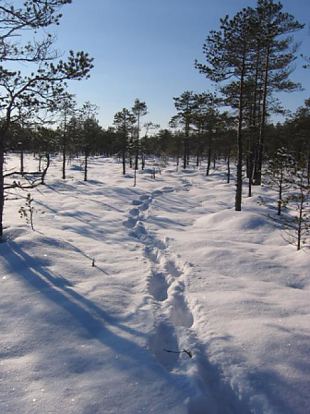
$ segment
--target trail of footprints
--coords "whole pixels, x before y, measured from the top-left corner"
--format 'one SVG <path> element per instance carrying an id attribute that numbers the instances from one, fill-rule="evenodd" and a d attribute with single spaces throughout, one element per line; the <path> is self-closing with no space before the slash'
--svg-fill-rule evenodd
<path id="1" fill-rule="evenodd" d="M 186 264 L 178 263 L 178 259 L 171 256 L 168 249 L 167 243 L 156 238 L 152 233 L 148 231 L 144 225 L 145 215 L 151 204 L 154 199 L 164 193 L 175 191 L 174 187 L 164 187 L 160 190 L 153 191 L 151 195 L 143 195 L 137 200 L 132 201 L 134 206 L 129 212 L 129 216 L 127 220 L 124 224 L 128 227 L 130 235 L 138 239 L 144 246 L 144 252 L 151 265 L 151 270 L 148 281 L 148 290 L 154 301 L 154 309 L 155 323 L 154 332 L 150 340 L 149 345 L 151 351 L 165 368 L 172 371 L 176 366 L 181 354 L 166 351 L 182 351 L 187 330 L 193 325 L 193 316 L 186 302 L 184 295 L 185 286 L 183 281 L 183 277 L 186 272 Z M 191 184 L 187 180 L 183 180 L 182 190 L 188 190 Z"/>
<path id="2" fill-rule="evenodd" d="M 181 178 L 182 184 L 180 188 L 167 187 L 154 191 L 150 196 L 144 195 L 133 202 L 134 207 L 130 210 L 128 219 L 124 224 L 128 227 L 129 233 L 143 244 L 145 257 L 149 260 L 151 267 L 148 283 L 148 290 L 154 302 L 153 306 L 155 323 L 153 332 L 148 345 L 150 350 L 164 368 L 169 371 L 176 371 L 189 359 L 189 355 L 184 352 L 166 352 L 170 351 L 192 351 L 190 346 L 194 346 L 195 366 L 197 370 L 197 379 L 201 393 L 196 405 L 195 399 L 188 404 L 189 412 L 202 413 L 206 405 L 210 408 L 209 412 L 227 414 L 249 412 L 241 409 L 239 400 L 228 384 L 223 384 L 220 373 L 214 372 L 214 367 L 202 357 L 203 353 L 200 348 L 195 334 L 191 329 L 194 322 L 192 314 L 188 306 L 184 295 L 185 287 L 183 280 L 186 273 L 191 270 L 186 263 L 182 263 L 178 258 L 171 255 L 166 241 L 161 241 L 144 226 L 147 212 L 153 200 L 164 193 L 181 190 L 188 191 L 192 183 L 186 178 Z M 212 382 L 209 373 L 213 371 Z M 201 401 L 205 402 L 201 411 Z M 218 395 L 218 401 L 213 397 Z M 223 399 L 223 394 L 229 397 Z"/>

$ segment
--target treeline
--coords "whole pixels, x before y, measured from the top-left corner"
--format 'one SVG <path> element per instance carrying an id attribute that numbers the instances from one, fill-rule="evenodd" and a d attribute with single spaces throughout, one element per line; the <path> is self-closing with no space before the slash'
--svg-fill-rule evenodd
<path id="1" fill-rule="evenodd" d="M 21 153 L 30 152 L 39 156 L 47 154 L 61 154 L 65 160 L 76 156 L 83 156 L 87 158 L 91 155 L 118 156 L 123 162 L 122 173 L 126 174 L 126 168 L 144 168 L 146 162 L 145 158 L 151 156 L 170 158 L 175 159 L 176 164 L 183 168 L 187 168 L 190 164 L 197 166 L 205 165 L 206 175 L 208 175 L 212 166 L 216 160 L 221 159 L 232 162 L 236 161 L 237 152 L 235 144 L 236 126 L 236 119 L 227 112 L 222 112 L 212 106 L 206 108 L 204 99 L 212 97 L 202 94 L 197 94 L 187 91 L 178 98 L 174 98 L 179 108 L 184 99 L 196 99 L 203 104 L 196 106 L 184 114 L 181 110 L 171 120 L 169 129 L 160 129 L 159 125 L 148 122 L 141 125 L 141 113 L 137 118 L 131 110 L 125 108 L 115 114 L 113 127 L 103 128 L 96 118 L 96 107 L 87 102 L 83 108 L 70 115 L 68 110 L 60 115 L 61 122 L 57 128 L 40 126 L 31 127 L 23 126 L 18 123 L 12 124 L 6 143 L 6 151 L 12 151 Z M 274 158 L 280 148 L 285 148 L 287 153 L 295 159 L 298 164 L 304 166 L 308 177 L 310 173 L 310 99 L 283 123 L 265 125 L 265 133 L 264 158 L 266 167 L 269 160 Z M 251 142 L 252 132 L 251 128 L 244 128 L 243 132 L 246 144 L 245 155 L 243 162 L 243 169 L 245 176 L 250 177 L 249 159 L 251 155 Z M 147 108 L 145 103 L 136 99 L 135 105 L 143 105 L 145 113 Z M 247 195 L 251 196 L 251 186 Z"/>
<path id="2" fill-rule="evenodd" d="M 7 150 L 20 153 L 20 174 L 24 175 L 23 162 L 24 151 L 31 152 L 38 156 L 40 172 L 43 157 L 57 154 L 62 157 L 62 178 L 66 179 L 66 161 L 75 157 L 83 157 L 84 181 L 88 179 L 88 156 L 116 156 L 121 161 L 123 175 L 129 170 L 133 171 L 135 186 L 137 170 L 146 168 L 149 157 L 174 160 L 177 168 L 199 168 L 207 177 L 219 160 L 226 163 L 226 172 L 227 182 L 231 182 L 231 164 L 238 163 L 238 151 L 234 144 L 236 132 L 236 118 L 226 112 L 221 112 L 218 107 L 220 102 L 213 94 L 196 94 L 187 90 L 180 97 L 174 99 L 177 114 L 170 120 L 170 129 L 160 129 L 159 126 L 150 122 L 142 123 L 142 118 L 147 112 L 147 105 L 136 98 L 131 110 L 124 108 L 115 114 L 113 126 L 106 129 L 102 128 L 96 119 L 96 107 L 87 102 L 80 110 L 67 102 L 61 114 L 62 121 L 56 129 L 43 127 L 27 128 L 17 124 L 12 127 Z M 288 230 L 289 241 L 297 246 L 298 251 L 308 241 L 310 233 L 310 100 L 306 100 L 304 104 L 282 124 L 266 123 L 264 133 L 265 142 L 263 157 L 261 183 L 270 187 L 277 193 L 276 203 L 270 206 L 281 225 Z M 243 174 L 242 178 L 247 184 L 247 196 L 252 197 L 253 167 L 250 163 L 252 155 L 252 129 L 244 126 L 243 135 L 246 145 L 242 167 Z"/>
<path id="3" fill-rule="evenodd" d="M 188 90 L 173 98 L 176 111 L 167 128 L 161 130 L 159 124 L 144 121 L 148 111 L 146 103 L 136 98 L 131 108 L 122 108 L 115 114 L 112 126 L 104 128 L 98 123 L 96 106 L 88 101 L 79 109 L 73 96 L 67 90 L 67 81 L 87 78 L 92 67 L 92 59 L 84 52 L 70 52 L 66 61 L 58 58 L 53 48 L 53 37 L 46 30 L 60 20 L 59 10 L 71 0 L 28 0 L 18 6 L 8 1 L 9 6 L 0 6 L 0 16 L 2 23 L 0 30 L 0 90 L 1 94 L 0 145 L 0 239 L 3 231 L 2 218 L 6 190 L 13 187 L 27 188 L 44 182 L 51 154 L 59 154 L 62 158 L 62 179 L 66 178 L 67 159 L 77 156 L 84 158 L 84 180 L 88 180 L 88 162 L 91 155 L 117 156 L 121 161 L 123 174 L 132 169 L 135 186 L 137 170 L 145 168 L 149 156 L 173 158 L 179 168 L 187 169 L 189 165 L 204 168 L 207 176 L 219 158 L 226 161 L 227 169 L 227 182 L 231 182 L 231 165 L 236 163 L 236 186 L 235 211 L 241 211 L 244 194 L 252 195 L 253 187 L 264 183 L 276 188 L 278 192 L 277 211 L 280 217 L 284 207 L 293 201 L 299 206 L 296 211 L 300 221 L 307 218 L 309 206 L 310 145 L 309 135 L 310 99 L 280 124 L 272 124 L 272 115 L 286 112 L 276 98 L 277 91 L 296 92 L 302 87 L 290 78 L 297 56 L 297 47 L 292 34 L 305 26 L 283 10 L 282 4 L 269 0 L 257 0 L 256 7 L 246 7 L 231 18 L 227 16 L 220 20 L 219 29 L 210 31 L 203 45 L 204 62 L 195 61 L 195 68 L 214 83 L 216 93 L 208 91 L 198 93 Z M 10 151 L 20 152 L 20 167 L 18 171 L 5 171 L 5 156 Z M 39 159 L 38 171 L 24 171 L 24 152 L 35 153 Z M 33 31 L 34 41 L 16 41 L 24 30 Z M 16 176 L 27 177 L 26 186 Z M 20 69 L 11 71 L 13 61 Z M 48 161 L 42 168 L 43 157 Z M 284 194 L 289 186 L 289 196 Z M 41 37 L 35 38 L 41 30 Z M 32 70 L 24 70 L 25 65 Z M 306 57 L 305 67 L 309 66 Z"/>

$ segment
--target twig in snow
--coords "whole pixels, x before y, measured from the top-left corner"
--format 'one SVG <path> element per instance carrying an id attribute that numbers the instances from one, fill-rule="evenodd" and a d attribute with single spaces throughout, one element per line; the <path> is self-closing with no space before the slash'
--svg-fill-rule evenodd
<path id="1" fill-rule="evenodd" d="M 163 349 L 165 352 L 178 354 L 185 353 L 187 354 L 189 358 L 192 358 L 193 356 L 192 352 L 188 350 L 184 349 L 180 351 L 169 350 L 167 349 Z"/>

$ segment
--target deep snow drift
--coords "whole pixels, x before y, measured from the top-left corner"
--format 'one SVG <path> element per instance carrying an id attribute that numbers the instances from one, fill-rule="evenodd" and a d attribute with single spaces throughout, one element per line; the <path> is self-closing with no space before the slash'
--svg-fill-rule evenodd
<path id="1" fill-rule="evenodd" d="M 0 412 L 23 414 L 107 414 L 167 413 L 214 414 L 238 413 L 305 414 L 309 411 L 310 379 L 310 252 L 305 250 L 298 252 L 282 238 L 282 233 L 268 217 L 265 207 L 258 205 L 259 191 L 274 196 L 262 187 L 251 199 L 245 199 L 242 213 L 233 211 L 234 185 L 225 183 L 225 173 L 219 168 L 206 178 L 203 170 L 176 171 L 173 165 L 163 166 L 155 181 L 151 176 L 151 169 L 139 174 L 136 188 L 130 173 L 123 178 L 120 165 L 116 160 L 95 158 L 90 161 L 89 182 L 83 182 L 78 159 L 68 166 L 68 178 L 61 181 L 60 162 L 54 159 L 47 176 L 47 185 L 32 191 L 35 232 L 19 218 L 18 210 L 26 202 L 14 196 L 27 193 L 11 191 L 5 206 L 6 242 L 0 245 L 0 276 L 1 290 L 0 313 Z M 7 167 L 19 164 L 17 159 L 11 155 Z"/>

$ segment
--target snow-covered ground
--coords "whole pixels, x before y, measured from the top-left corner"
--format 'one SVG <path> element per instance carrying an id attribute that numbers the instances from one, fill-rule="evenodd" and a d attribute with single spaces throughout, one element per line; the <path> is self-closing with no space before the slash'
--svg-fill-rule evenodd
<path id="1" fill-rule="evenodd" d="M 308 414 L 310 407 L 310 251 L 298 251 L 282 238 L 282 233 L 268 217 L 265 207 L 257 203 L 260 193 L 271 195 L 266 188 L 257 189 L 254 197 L 245 200 L 242 213 L 233 211 L 234 185 L 225 183 L 225 174 L 219 168 L 206 178 L 203 170 L 177 171 L 171 163 L 153 180 L 149 169 L 138 175 L 137 187 L 133 187 L 132 176 L 121 176 L 121 166 L 116 160 L 95 158 L 90 161 L 89 181 L 84 183 L 77 159 L 68 168 L 68 179 L 61 180 L 61 164 L 54 159 L 47 176 L 47 184 L 33 191 L 35 232 L 19 216 L 18 211 L 25 201 L 16 199 L 12 190 L 5 209 L 6 242 L 0 245 L 0 276 L 1 290 L 0 313 L 0 412 L 4 414 L 136 414 L 140 413 L 173 414 L 224 414 L 233 413 Z M 11 155 L 8 168 L 19 161 Z"/>

